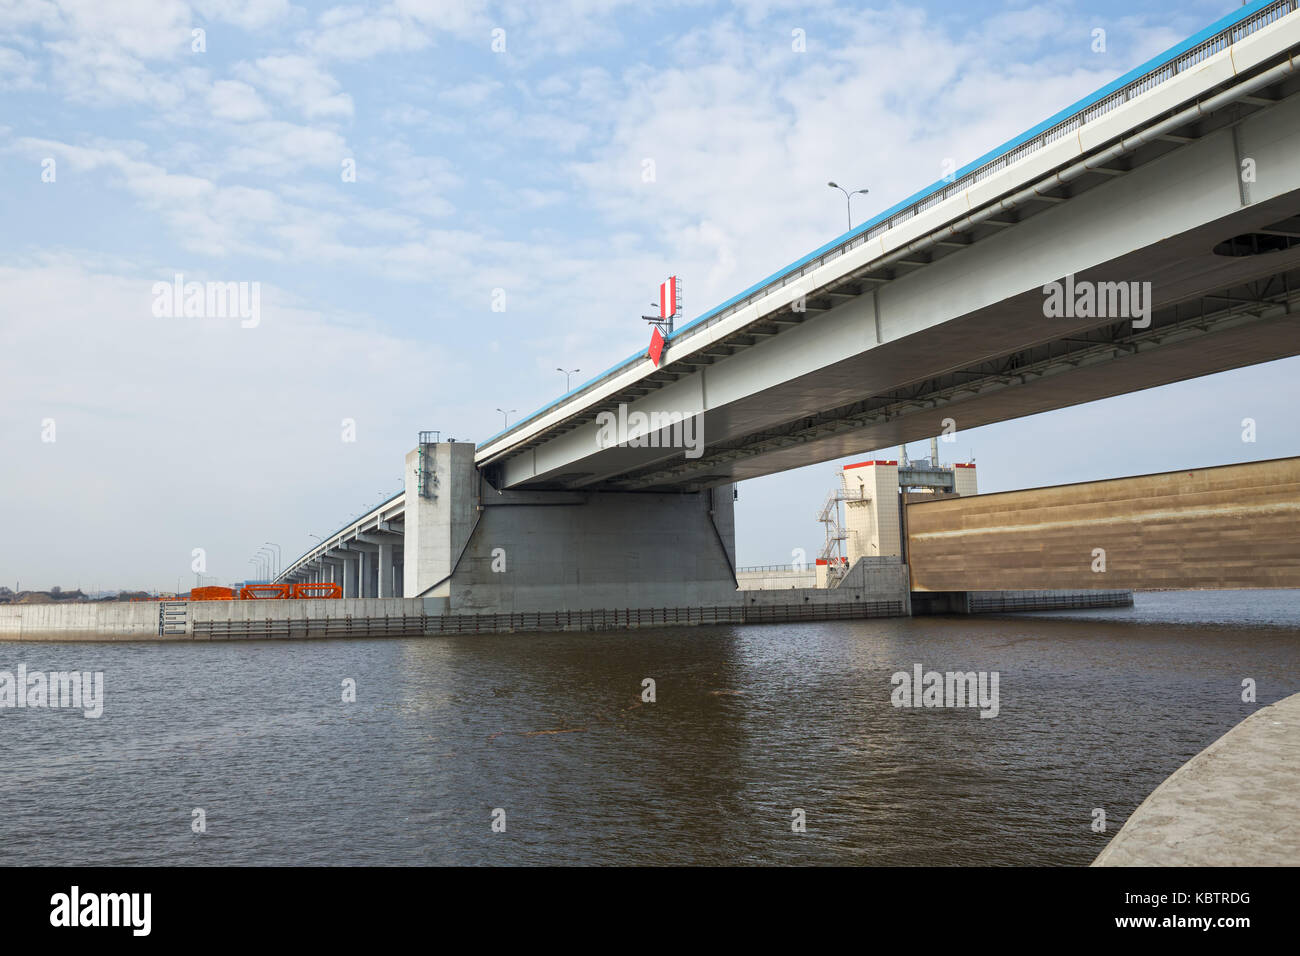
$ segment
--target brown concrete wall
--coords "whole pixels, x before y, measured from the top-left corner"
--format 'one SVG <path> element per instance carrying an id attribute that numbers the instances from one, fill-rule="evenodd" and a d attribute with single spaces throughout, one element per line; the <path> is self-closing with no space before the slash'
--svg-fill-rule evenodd
<path id="1" fill-rule="evenodd" d="M 1185 589 L 1300 588 L 1300 457 L 910 504 L 906 508 L 908 549 L 914 591 L 981 591 L 1015 589 Z M 1105 572 L 1093 572 L 1094 548 L 1105 549 Z"/>

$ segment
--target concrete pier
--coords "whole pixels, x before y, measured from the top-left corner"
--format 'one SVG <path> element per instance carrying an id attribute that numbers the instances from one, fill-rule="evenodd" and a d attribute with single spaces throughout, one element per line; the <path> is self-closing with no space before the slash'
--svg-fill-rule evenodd
<path id="1" fill-rule="evenodd" d="M 1300 693 L 1258 710 L 1180 768 L 1145 799 L 1094 862 L 1095 866 L 1300 866 Z"/>
<path id="2" fill-rule="evenodd" d="M 609 609 L 721 606 L 738 603 L 735 567 L 733 496 L 730 485 L 689 493 L 654 494 L 575 491 L 514 491 L 494 489 L 475 466 L 473 446 L 465 443 L 427 443 L 407 455 L 403 548 L 405 598 L 441 598 L 454 614 L 590 611 Z"/>

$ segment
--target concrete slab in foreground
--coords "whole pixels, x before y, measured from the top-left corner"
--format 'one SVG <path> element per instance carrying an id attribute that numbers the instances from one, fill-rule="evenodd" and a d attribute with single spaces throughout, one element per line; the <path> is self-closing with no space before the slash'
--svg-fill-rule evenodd
<path id="1" fill-rule="evenodd" d="M 1093 866 L 1239 866 L 1300 865 L 1300 693 L 1257 711 L 1179 769 L 1146 798 L 1094 862 Z"/>

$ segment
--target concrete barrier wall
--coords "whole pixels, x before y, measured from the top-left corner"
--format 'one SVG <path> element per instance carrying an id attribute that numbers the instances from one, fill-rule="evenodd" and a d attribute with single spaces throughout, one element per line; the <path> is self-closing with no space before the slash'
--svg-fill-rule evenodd
<path id="1" fill-rule="evenodd" d="M 908 549 L 914 591 L 1070 590 L 1300 588 L 1300 458 L 1283 459 L 910 504 L 906 508 Z"/>
<path id="2" fill-rule="evenodd" d="M 426 613 L 425 602 L 421 599 L 392 598 L 376 599 L 339 599 L 266 600 L 197 602 L 189 603 L 191 622 L 262 621 L 268 619 L 296 621 L 317 620 L 340 620 L 348 618 L 372 618 L 414 616 Z"/>
<path id="3" fill-rule="evenodd" d="M 788 569 L 780 570 L 738 571 L 736 575 L 740 590 L 760 590 L 771 589 L 812 588 L 816 586 L 816 571 L 812 567 L 804 571 L 797 571 Z"/>
<path id="4" fill-rule="evenodd" d="M 581 611 L 454 615 L 446 613 L 446 599 L 255 600 L 230 602 L 159 602 L 0 606 L 0 641 L 120 641 L 410 637 L 450 633 L 488 633 L 519 630 L 587 630 L 699 624 L 775 622 L 906 615 L 906 592 L 898 588 L 853 591 L 806 588 L 732 592 L 732 602 L 725 606 L 691 605 L 601 609 Z M 172 616 L 165 633 L 160 633 L 159 614 L 164 606 Z"/>
<path id="5" fill-rule="evenodd" d="M 118 603 L 34 604 L 0 605 L 0 640 L 9 641 L 32 640 L 50 641 L 67 640 L 159 640 L 159 602 L 154 602 Z"/>
<path id="6" fill-rule="evenodd" d="M 862 591 L 874 593 L 887 593 L 896 592 L 905 597 L 910 589 L 908 567 L 895 558 L 861 557 L 836 587 L 841 594 L 848 591 Z"/>
<path id="7" fill-rule="evenodd" d="M 752 590 L 739 592 L 744 607 L 757 605 L 778 606 L 805 604 L 820 606 L 851 604 L 864 601 L 906 601 L 907 592 L 898 588 L 883 588 L 878 590 L 849 592 L 842 589 L 801 588 L 797 589 Z"/>

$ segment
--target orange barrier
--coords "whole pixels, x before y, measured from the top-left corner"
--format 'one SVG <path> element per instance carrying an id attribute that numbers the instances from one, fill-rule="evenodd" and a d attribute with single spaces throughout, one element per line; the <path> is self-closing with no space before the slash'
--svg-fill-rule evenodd
<path id="1" fill-rule="evenodd" d="M 319 598 L 324 599 L 342 599 L 342 586 L 336 582 L 317 582 L 315 583 L 297 583 L 292 586 L 292 598 L 299 599 Z"/>
<path id="2" fill-rule="evenodd" d="M 282 599 L 291 597 L 290 586 L 286 584 L 260 584 L 244 586 L 239 593 L 240 600 L 257 599 Z"/>
<path id="3" fill-rule="evenodd" d="M 199 601 L 226 600 L 235 600 L 235 595 L 233 589 L 228 587 L 212 586 L 194 587 L 190 593 L 190 600 Z"/>

